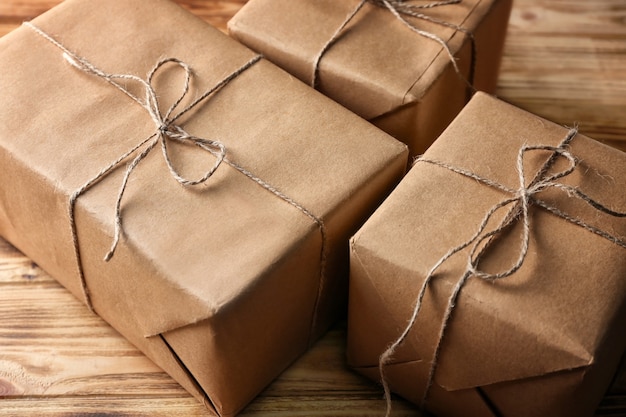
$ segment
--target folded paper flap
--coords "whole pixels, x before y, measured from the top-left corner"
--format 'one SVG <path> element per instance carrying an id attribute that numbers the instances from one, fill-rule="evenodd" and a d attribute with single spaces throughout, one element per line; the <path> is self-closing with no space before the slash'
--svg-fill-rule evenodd
<path id="1" fill-rule="evenodd" d="M 395 337 L 401 332 L 403 324 L 406 320 L 406 308 L 403 308 L 407 293 L 415 293 L 414 284 L 409 280 L 402 280 L 401 276 L 414 276 L 415 272 L 407 269 L 402 265 L 397 264 L 377 255 L 375 245 L 378 241 L 367 239 L 361 244 L 358 232 L 351 240 L 351 280 L 359 280 L 351 282 L 351 298 L 356 291 L 352 289 L 357 287 L 368 306 L 366 311 L 356 309 L 354 314 L 360 316 L 354 320 L 364 323 L 368 326 L 360 329 L 361 335 L 356 335 L 357 330 L 351 329 L 347 337 L 355 339 L 359 348 L 349 350 L 348 359 L 351 367 L 359 368 L 378 367 L 377 361 L 380 354 Z M 419 360 L 416 356 L 416 352 L 421 353 L 420 345 L 410 338 L 404 345 L 400 347 L 394 356 L 394 363 Z M 394 282 L 393 286 L 385 285 L 374 277 L 385 276 L 385 282 Z M 369 326 L 375 326 L 375 322 L 380 322 L 376 328 L 380 328 L 374 337 Z M 426 357 L 425 352 L 422 356 Z"/>
<path id="2" fill-rule="evenodd" d="M 562 328 L 556 328 L 543 324 L 551 322 L 546 316 L 557 314 L 552 311 L 533 321 L 533 303 L 515 304 L 520 292 L 499 293 L 492 290 L 493 284 L 477 280 L 468 283 L 455 310 L 441 355 L 435 380 L 437 384 L 448 390 L 457 390 L 546 375 L 550 373 L 578 368 L 591 365 L 594 357 L 588 340 L 598 336 L 589 333 L 579 337 L 564 324 Z M 466 263 L 457 259 L 431 285 L 431 290 L 426 296 L 425 305 L 409 338 L 395 352 L 390 366 L 401 366 L 405 363 L 423 363 L 421 372 L 425 378 L 438 332 L 445 303 L 455 283 L 456 276 Z M 378 256 L 368 246 L 361 246 L 356 249 L 365 261 L 364 268 L 377 274 L 384 270 L 388 279 L 393 279 L 394 285 L 390 286 L 375 280 L 370 281 L 380 300 L 376 305 L 378 315 L 382 315 L 396 335 L 401 332 L 409 314 L 407 308 L 414 306 L 403 300 L 415 298 L 418 286 L 414 279 L 415 275 L 424 278 L 426 273 L 411 271 L 400 265 L 392 264 Z M 360 352 L 359 361 L 351 364 L 357 367 L 377 367 L 378 353 L 366 357 Z M 378 352 L 386 347 L 388 340 L 373 351 Z M 571 304 L 556 310 L 570 307 L 575 313 L 577 305 Z M 499 298 L 497 304 L 492 301 Z M 615 314 L 614 310 L 606 314 Z"/>
<path id="3" fill-rule="evenodd" d="M 488 311 L 489 305 L 484 302 L 471 299 L 472 289 L 468 283 L 467 294 L 458 304 L 447 337 L 447 341 L 442 350 L 435 378 L 435 383 L 448 390 L 458 390 L 485 386 L 498 383 L 545 376 L 555 372 L 566 371 L 593 365 L 595 352 L 589 352 L 585 342 L 576 336 L 548 324 L 529 321 L 517 320 L 511 323 L 506 321 L 516 314 L 509 311 Z M 465 319 L 465 314 L 460 310 L 469 304 L 473 304 L 470 318 Z"/>
<path id="4" fill-rule="evenodd" d="M 420 98 L 430 84 L 450 63 L 450 59 L 437 42 L 414 33 L 387 10 L 367 3 L 323 57 L 320 64 L 320 83 L 322 91 L 332 84 L 333 98 L 366 119 L 370 119 L 392 111 L 402 105 Z M 251 45 L 268 42 L 273 44 L 262 46 L 268 58 L 285 68 L 307 83 L 312 79 L 314 59 L 345 19 L 357 5 L 359 1 L 309 0 L 256 0 L 245 5 L 228 25 L 233 35 Z M 491 6 L 492 0 L 465 0 L 460 3 L 423 10 L 424 14 L 451 24 L 460 26 L 472 32 Z M 452 53 L 459 52 L 465 37 L 451 28 L 409 16 L 408 21 L 414 22 L 419 29 L 435 34 L 448 43 Z M 361 92 L 369 90 L 372 96 L 364 99 Z M 354 88 L 354 84 L 364 85 L 368 88 Z M 303 54 L 308 58 L 303 62 L 300 58 Z"/>
<path id="5" fill-rule="evenodd" d="M 110 270 L 107 275 L 123 274 L 135 277 L 116 284 L 107 292 L 133 301 L 136 297 L 150 299 L 150 303 L 129 303 L 133 316 L 141 328 L 144 336 L 150 336 L 213 317 L 237 301 L 244 292 L 253 291 L 258 282 L 280 261 L 276 256 L 286 253 L 290 247 L 298 247 L 301 240 L 314 238 L 320 240 L 317 225 L 295 208 L 271 194 L 231 167 L 220 169 L 206 189 L 190 192 L 172 180 L 159 155 L 150 155 L 136 176 L 143 181 L 143 187 L 129 186 L 123 213 L 124 236 L 114 257 L 107 264 L 101 259 L 111 243 L 113 220 L 110 210 L 103 211 L 96 208 L 113 205 L 121 174 L 117 172 L 86 193 L 79 201 L 79 208 L 90 212 L 89 219 L 96 218 L 105 230 L 109 229 L 111 234 L 87 236 L 90 228 L 78 219 L 79 240 L 83 263 Z M 141 268 L 136 267 L 136 259 L 142 259 Z M 186 213 L 180 216 L 180 207 L 185 207 Z M 89 270 L 85 270 L 87 281 L 89 287 Z M 258 244 L 260 235 L 264 236 L 262 245 Z M 155 180 L 152 184 L 145 177 Z"/>

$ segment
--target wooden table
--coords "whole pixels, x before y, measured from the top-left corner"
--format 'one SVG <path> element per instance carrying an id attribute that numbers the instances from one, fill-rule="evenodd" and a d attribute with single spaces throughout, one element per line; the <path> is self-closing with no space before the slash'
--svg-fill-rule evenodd
<path id="1" fill-rule="evenodd" d="M 208 416 L 208 412 L 169 377 L 101 320 L 92 314 L 57 283 L 28 259 L 0 238 L 0 416 Z M 505 100 L 562 124 L 579 124 L 581 132 L 626 150 L 626 0 L 515 0 L 502 69 L 498 93 Z M 340 324 L 331 331 L 244 411 L 243 416 L 382 416 L 384 405 L 380 388 L 350 371 L 344 365 L 344 326 Z M 0 36 L 52 6 L 60 0 L 0 0 Z M 221 29 L 246 0 L 178 0 L 189 9 Z M 626 370 L 625 366 L 596 415 L 626 416 Z M 420 416 L 414 407 L 396 398 L 393 416 Z"/>

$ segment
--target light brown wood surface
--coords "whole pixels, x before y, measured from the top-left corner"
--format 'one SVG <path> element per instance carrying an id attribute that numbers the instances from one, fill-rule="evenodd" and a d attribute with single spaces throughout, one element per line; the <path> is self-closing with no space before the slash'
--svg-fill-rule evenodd
<path id="1" fill-rule="evenodd" d="M 209 416 L 208 412 L 169 377 L 17 250 L 0 238 L 0 416 Z M 505 100 L 562 124 L 578 124 L 583 133 L 626 150 L 626 0 L 515 0 L 497 94 Z M 244 411 L 243 416 L 382 416 L 384 405 L 380 388 L 348 370 L 344 362 L 345 329 L 340 323 L 287 371 Z M 0 36 L 59 2 L 55 0 L 0 0 Z M 227 21 L 246 0 L 179 0 L 182 5 L 224 31 Z M 598 411 L 597 416 L 626 416 L 626 372 L 624 368 Z M 420 416 L 415 408 L 400 399 L 395 399 L 393 416 Z"/>

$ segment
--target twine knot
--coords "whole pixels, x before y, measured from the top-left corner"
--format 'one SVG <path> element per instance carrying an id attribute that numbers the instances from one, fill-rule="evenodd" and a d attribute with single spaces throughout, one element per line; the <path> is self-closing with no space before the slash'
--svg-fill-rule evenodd
<path id="1" fill-rule="evenodd" d="M 115 229 L 112 246 L 103 259 L 108 262 L 112 257 L 118 244 L 122 231 L 121 203 L 130 175 L 138 165 L 156 146 L 160 144 L 163 156 L 172 177 L 183 186 L 192 186 L 204 183 L 214 174 L 224 159 L 226 150 L 224 145 L 219 141 L 211 140 L 191 135 L 175 122 L 199 103 L 207 94 L 202 96 L 174 115 L 172 115 L 190 91 L 190 81 L 193 74 L 188 64 L 176 58 L 166 58 L 158 61 L 150 71 L 145 79 L 129 74 L 109 74 L 97 68 L 83 58 L 76 56 L 72 56 L 66 52 L 64 56 L 71 65 L 85 73 L 92 74 L 105 80 L 119 89 L 145 109 L 155 124 L 155 132 L 128 153 L 121 158 L 124 159 L 139 148 L 145 145 L 144 149 L 128 164 L 116 201 L 115 220 Z M 198 179 L 189 179 L 179 173 L 172 163 L 168 146 L 169 140 L 194 145 L 214 156 L 215 160 L 208 170 Z M 155 74 L 167 64 L 172 64 L 184 71 L 185 77 L 181 93 L 165 113 L 161 109 L 157 93 L 153 81 Z M 144 89 L 144 98 L 137 97 L 128 88 L 115 80 L 126 80 L 136 82 Z M 115 165 L 121 161 L 117 160 Z"/>
<path id="2" fill-rule="evenodd" d="M 188 64 L 176 58 L 167 58 L 159 60 L 144 79 L 132 74 L 114 74 L 103 71 L 84 58 L 74 53 L 41 29 L 29 22 L 23 22 L 26 26 L 63 51 L 62 57 L 75 68 L 87 74 L 93 75 L 107 82 L 125 94 L 146 110 L 155 125 L 155 132 L 121 156 L 84 185 L 73 193 L 70 199 L 70 219 L 73 225 L 73 209 L 76 199 L 86 190 L 110 172 L 124 160 L 142 148 L 144 148 L 128 165 L 117 197 L 115 213 L 115 230 L 112 245 L 104 258 L 105 262 L 111 259 L 119 241 L 122 230 L 121 203 L 130 175 L 137 166 L 156 146 L 160 144 L 165 162 L 173 178 L 184 186 L 192 186 L 204 183 L 210 178 L 224 160 L 226 149 L 224 144 L 219 141 L 202 138 L 187 133 L 176 121 L 213 93 L 227 84 L 261 59 L 262 55 L 257 55 L 223 79 L 216 85 L 205 92 L 177 113 L 173 114 L 190 91 L 190 83 L 193 73 Z M 214 156 L 216 161 L 199 179 L 189 179 L 180 174 L 173 165 L 169 153 L 168 140 L 194 145 Z M 174 65 L 184 71 L 185 77 L 181 93 L 167 111 L 162 112 L 153 81 L 155 75 L 166 64 Z M 141 99 L 120 81 L 138 83 L 143 90 L 145 96 Z"/>
<path id="3" fill-rule="evenodd" d="M 511 276 L 522 267 L 529 250 L 531 224 L 530 219 L 530 206 L 539 207 L 569 222 L 601 237 L 625 249 L 626 241 L 565 212 L 538 198 L 538 194 L 549 189 L 564 191 L 568 196 L 582 201 L 594 209 L 610 216 L 622 218 L 626 217 L 626 213 L 613 210 L 596 201 L 576 187 L 564 184 L 559 180 L 573 173 L 580 162 L 568 149 L 570 143 L 577 134 L 577 128 L 570 130 L 559 146 L 535 146 L 523 145 L 518 151 L 516 169 L 519 186 L 514 189 L 475 173 L 444 162 L 421 157 L 414 163 L 426 163 L 434 165 L 475 180 L 480 183 L 499 190 L 510 196 L 493 205 L 487 212 L 476 231 L 469 239 L 450 250 L 438 260 L 428 273 L 419 291 L 411 318 L 401 334 L 379 357 L 379 370 L 387 404 L 386 416 L 390 416 L 391 408 L 390 388 L 385 376 L 385 367 L 390 363 L 397 348 L 406 340 L 420 313 L 426 291 L 440 266 L 453 256 L 469 247 L 466 268 L 453 289 L 449 299 L 437 340 L 420 406 L 424 407 L 433 384 L 443 340 L 461 290 L 471 277 L 475 277 L 493 282 Z M 522 223 L 522 235 L 517 260 L 508 268 L 500 272 L 492 273 L 480 269 L 480 263 L 497 237 L 501 235 L 511 226 L 518 222 Z M 528 152 L 546 151 L 552 154 L 527 186 L 524 165 L 524 157 Z M 491 230 L 487 230 L 493 216 L 502 209 L 508 209 L 507 213 L 499 224 Z M 565 168 L 554 173 L 549 172 L 551 168 L 559 158 L 566 160 L 567 164 Z"/>
<path id="4" fill-rule="evenodd" d="M 378 7 L 386 9 L 390 12 L 405 26 L 416 34 L 439 44 L 447 55 L 455 71 L 467 86 L 470 91 L 474 92 L 473 81 L 476 63 L 476 47 L 473 35 L 469 30 L 458 25 L 427 15 L 422 11 L 438 7 L 460 4 L 463 0 L 452 0 L 430 1 L 418 4 L 413 3 L 409 0 L 360 0 L 354 9 L 350 12 L 331 37 L 322 48 L 314 60 L 313 73 L 310 84 L 313 88 L 317 88 L 319 81 L 320 64 L 323 57 L 327 52 L 339 39 L 346 27 L 354 18 L 367 2 Z M 457 60 L 446 41 L 436 34 L 421 29 L 414 23 L 406 18 L 410 17 L 429 22 L 464 33 L 469 38 L 471 45 L 471 57 L 470 72 L 467 78 L 463 75 L 458 65 Z"/>

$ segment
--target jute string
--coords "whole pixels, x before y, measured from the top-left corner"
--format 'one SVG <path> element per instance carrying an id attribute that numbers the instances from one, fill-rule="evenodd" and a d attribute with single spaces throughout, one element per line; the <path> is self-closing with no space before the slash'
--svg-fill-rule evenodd
<path id="1" fill-rule="evenodd" d="M 225 145 L 219 141 L 206 139 L 189 134 L 176 122 L 206 99 L 216 93 L 263 58 L 257 55 L 226 76 L 214 86 L 206 91 L 177 113 L 174 112 L 190 91 L 190 83 L 193 73 L 190 67 L 184 62 L 175 58 L 167 58 L 158 61 L 148 74 L 145 80 L 137 76 L 128 74 L 109 74 L 96 67 L 86 59 L 75 54 L 51 36 L 30 22 L 23 24 L 29 28 L 62 51 L 64 59 L 76 69 L 104 80 L 125 94 L 147 111 L 155 125 L 155 132 L 104 168 L 70 196 L 68 210 L 74 249 L 78 265 L 78 273 L 87 306 L 93 311 L 90 294 L 86 283 L 80 255 L 75 217 L 75 205 L 80 196 L 131 156 L 137 154 L 127 165 L 116 201 L 115 212 L 115 229 L 111 247 L 104 257 L 107 262 L 113 257 L 123 231 L 121 208 L 122 201 L 130 176 L 137 166 L 143 160 L 159 145 L 170 173 L 182 186 L 193 186 L 205 183 L 224 162 L 271 193 L 300 211 L 309 218 L 318 226 L 321 235 L 320 276 L 317 298 L 310 327 L 313 331 L 317 323 L 318 306 L 325 286 L 326 275 L 327 241 L 326 227 L 321 219 L 306 208 L 245 168 L 227 158 Z M 199 179 L 188 179 L 181 175 L 173 165 L 170 157 L 168 145 L 169 140 L 190 145 L 194 145 L 214 156 L 216 161 Z M 152 82 L 157 71 L 169 62 L 184 70 L 185 78 L 182 93 L 163 114 L 159 105 L 158 96 Z M 135 95 L 126 87 L 117 81 L 124 80 L 138 82 L 146 94 L 143 99 Z"/>
<path id="2" fill-rule="evenodd" d="M 321 60 L 328 51 L 340 38 L 346 27 L 355 17 L 367 2 L 388 10 L 404 25 L 418 35 L 440 44 L 447 55 L 456 73 L 468 87 L 469 91 L 474 92 L 473 81 L 476 62 L 476 47 L 473 34 L 467 29 L 423 13 L 424 10 L 451 5 L 460 4 L 463 0 L 450 0 L 436 1 L 423 4 L 417 4 L 409 3 L 410 0 L 360 0 L 356 6 L 347 16 L 323 47 L 314 59 L 313 73 L 310 85 L 314 88 L 318 87 Z M 444 39 L 433 33 L 421 29 L 414 23 L 408 20 L 407 17 L 426 21 L 464 33 L 470 41 L 471 47 L 471 55 L 470 72 L 467 78 L 463 75 L 452 51 Z"/>
<path id="3" fill-rule="evenodd" d="M 558 146 L 522 146 L 518 152 L 516 168 L 520 188 L 514 189 L 472 172 L 444 162 L 421 157 L 416 160 L 415 164 L 421 163 L 430 164 L 469 178 L 510 195 L 490 208 L 484 217 L 475 233 L 467 240 L 450 250 L 437 261 L 429 271 L 419 291 L 412 314 L 406 326 L 399 336 L 382 354 L 379 359 L 379 369 L 387 406 L 386 417 L 391 413 L 391 397 L 389 383 L 386 376 L 386 367 L 393 363 L 393 356 L 397 349 L 405 341 L 416 322 L 423 304 L 423 300 L 429 285 L 434 278 L 437 270 L 454 255 L 469 247 L 466 268 L 453 289 L 448 301 L 434 350 L 420 407 L 425 406 L 433 384 L 443 340 L 461 291 L 470 278 L 474 277 L 493 282 L 511 276 L 522 267 L 529 250 L 531 225 L 529 212 L 532 206 L 540 207 L 557 216 L 626 249 L 626 240 L 608 233 L 541 200 L 536 196 L 545 190 L 552 189 L 563 191 L 571 198 L 576 198 L 602 213 L 616 217 L 626 217 L 626 213 L 613 210 L 596 201 L 576 187 L 557 182 L 575 171 L 579 161 L 568 149 L 570 143 L 577 133 L 577 129 L 572 129 Z M 517 259 L 511 267 L 498 273 L 489 273 L 480 269 L 480 263 L 491 244 L 511 226 L 520 220 L 522 224 L 522 234 L 520 248 Z M 551 152 L 551 156 L 527 186 L 526 184 L 524 166 L 524 156 L 529 152 L 542 152 Z M 487 230 L 490 221 L 495 214 L 502 209 L 508 209 L 507 214 L 497 227 L 491 230 Z M 564 170 L 553 174 L 549 173 L 550 169 L 559 158 L 565 159 L 569 165 Z"/>

